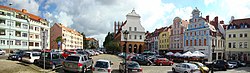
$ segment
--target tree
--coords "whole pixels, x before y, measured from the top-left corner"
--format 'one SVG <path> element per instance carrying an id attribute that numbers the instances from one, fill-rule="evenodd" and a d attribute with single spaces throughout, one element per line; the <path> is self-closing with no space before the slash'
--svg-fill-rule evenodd
<path id="1" fill-rule="evenodd" d="M 62 36 L 59 36 L 54 40 L 57 44 L 60 40 L 61 44 L 64 43 L 64 39 L 63 41 Z M 59 50 L 59 45 L 58 48 Z"/>
<path id="2" fill-rule="evenodd" d="M 105 37 L 105 41 L 103 43 L 104 48 L 105 47 L 107 51 L 112 51 L 114 54 L 114 51 L 119 51 L 119 46 L 120 48 L 119 41 L 115 41 L 114 38 L 114 33 L 112 33 L 108 32 L 107 36 Z"/>
<path id="3" fill-rule="evenodd" d="M 83 44 L 83 48 L 85 49 L 88 48 L 88 40 L 87 42 L 86 37 L 83 31 L 81 34 L 83 37 L 83 42 L 82 40 Z"/>

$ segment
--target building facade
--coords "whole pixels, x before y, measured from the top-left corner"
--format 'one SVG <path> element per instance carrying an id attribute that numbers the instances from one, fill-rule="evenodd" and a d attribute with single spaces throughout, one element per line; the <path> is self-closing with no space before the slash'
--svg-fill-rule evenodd
<path id="1" fill-rule="evenodd" d="M 135 11 L 136 10 L 132 10 L 132 12 L 127 14 L 126 17 L 126 21 L 121 24 L 120 26 L 116 26 L 116 22 L 115 24 L 115 28 L 118 28 L 117 33 L 116 30 L 114 31 L 116 32 L 115 35 L 114 39 L 118 41 L 120 41 L 121 51 L 121 52 L 134 53 L 142 53 L 144 51 L 144 47 L 142 46 L 144 46 L 145 34 L 145 30 L 143 26 L 141 24 L 139 13 L 138 15 Z M 127 40 L 125 39 L 124 38 L 125 35 L 122 33 L 127 30 L 129 32 Z M 126 45 L 125 43 L 126 41 Z"/>
<path id="2" fill-rule="evenodd" d="M 94 38 L 86 38 L 86 40 L 88 44 L 88 48 L 95 49 L 99 48 L 99 41 Z"/>
<path id="3" fill-rule="evenodd" d="M 51 49 L 58 49 L 62 50 L 67 49 L 83 49 L 83 36 L 77 31 L 67 27 L 60 23 L 55 23 L 51 28 L 51 36 L 50 34 L 51 40 L 50 38 L 51 46 L 50 45 Z M 64 41 L 61 41 L 60 48 L 58 48 L 58 44 L 56 40 L 58 37 L 62 37 L 62 40 Z"/>
<path id="4" fill-rule="evenodd" d="M 199 51 L 205 54 L 208 61 L 211 61 L 217 59 L 222 59 L 223 51 L 219 51 L 224 49 L 222 45 L 224 44 L 224 37 L 225 33 L 221 32 L 224 30 L 223 26 L 218 23 L 218 17 L 215 17 L 213 21 L 210 22 L 209 20 L 209 16 L 206 16 L 206 19 L 201 17 L 200 14 L 200 12 L 197 8 L 192 11 L 192 18 L 188 21 L 191 23 L 189 23 L 187 28 L 185 32 L 184 30 L 184 51 L 189 51 L 193 52 L 195 51 Z M 221 58 L 216 58 L 219 57 Z M 221 56 L 218 56 L 219 55 Z"/>
<path id="5" fill-rule="evenodd" d="M 232 16 L 232 18 L 229 25 L 228 26 L 226 32 L 226 57 L 227 55 L 226 59 L 230 59 L 244 61 L 250 61 L 250 44 L 249 46 L 250 41 L 249 37 L 250 33 L 250 18 L 242 19 L 234 19 Z"/>
<path id="6" fill-rule="evenodd" d="M 182 18 L 176 17 L 175 17 L 173 21 L 172 28 L 170 36 L 170 42 L 171 40 L 170 45 L 170 51 L 173 52 L 183 52 L 184 48 L 183 49 L 184 44 L 183 46 L 184 43 L 183 42 L 184 34 L 183 34 L 187 27 L 188 23 L 188 21 L 184 20 L 180 19 Z"/>
<path id="7" fill-rule="evenodd" d="M 159 34 L 159 37 L 158 41 L 159 39 L 158 43 L 159 45 L 158 46 L 159 50 L 159 54 L 161 54 L 165 55 L 165 52 L 166 54 L 169 50 L 170 44 L 170 38 L 171 30 L 171 26 L 166 28 Z"/>
<path id="8" fill-rule="evenodd" d="M 37 16 L 30 13 L 26 10 L 25 9 L 19 10 L 5 6 L 0 5 L 0 49 L 6 49 L 7 51 L 11 50 L 20 49 L 25 50 L 40 49 L 44 48 L 45 49 L 49 49 L 50 43 L 49 38 L 50 40 L 49 33 L 50 35 L 49 22 L 42 18 Z M 43 35 L 43 32 L 47 32 L 45 33 Z"/>

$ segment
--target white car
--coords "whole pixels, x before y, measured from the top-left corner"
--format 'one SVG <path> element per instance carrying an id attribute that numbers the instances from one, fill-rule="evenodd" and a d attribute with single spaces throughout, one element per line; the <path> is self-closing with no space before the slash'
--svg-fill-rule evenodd
<path id="1" fill-rule="evenodd" d="M 182 73 L 200 73 L 200 71 L 198 67 L 199 66 L 194 65 L 196 64 L 186 63 L 181 63 L 177 65 L 175 65 L 172 69 L 172 71 L 175 73 L 175 72 Z"/>
<path id="2" fill-rule="evenodd" d="M 97 60 L 93 68 L 92 69 L 93 73 L 111 73 L 112 72 L 111 65 L 112 65 L 111 61 L 107 60 Z"/>
<path id="3" fill-rule="evenodd" d="M 22 61 L 25 62 L 30 63 L 34 63 L 35 58 L 36 59 L 39 59 L 40 58 L 40 54 L 42 53 L 39 52 L 26 52 L 22 58 Z"/>
<path id="4" fill-rule="evenodd" d="M 6 51 L 1 49 L 0 50 L 0 55 L 5 55 Z"/>

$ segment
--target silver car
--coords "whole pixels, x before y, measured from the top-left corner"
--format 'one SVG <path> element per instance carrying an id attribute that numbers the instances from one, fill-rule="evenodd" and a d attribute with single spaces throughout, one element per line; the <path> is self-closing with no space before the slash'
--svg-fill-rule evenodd
<path id="1" fill-rule="evenodd" d="M 172 69 L 173 72 L 184 73 L 200 73 L 200 71 L 198 67 L 199 66 L 194 65 L 196 64 L 186 63 L 180 63 L 182 64 L 175 65 Z"/>
<path id="2" fill-rule="evenodd" d="M 77 72 L 83 72 L 84 73 L 88 70 L 86 69 L 91 69 L 92 67 L 93 62 L 92 58 L 91 58 L 86 55 L 74 54 L 69 56 L 64 60 L 62 66 L 64 67 L 62 67 L 65 72 L 66 73 L 68 72 L 66 71 Z"/>

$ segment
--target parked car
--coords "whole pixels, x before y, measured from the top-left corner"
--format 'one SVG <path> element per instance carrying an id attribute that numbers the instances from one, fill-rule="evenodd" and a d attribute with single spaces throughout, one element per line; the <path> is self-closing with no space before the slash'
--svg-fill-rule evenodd
<path id="1" fill-rule="evenodd" d="M 5 55 L 6 51 L 1 49 L 0 50 L 0 55 Z"/>
<path id="2" fill-rule="evenodd" d="M 100 54 L 103 54 L 103 52 L 98 50 L 97 52 Z"/>
<path id="3" fill-rule="evenodd" d="M 198 65 L 198 67 L 202 73 L 209 73 L 209 68 L 203 64 L 199 62 L 194 62 L 191 64 L 195 64 L 197 67 Z"/>
<path id="4" fill-rule="evenodd" d="M 228 62 L 236 62 L 238 67 L 245 67 L 246 65 L 246 63 L 236 60 L 228 60 Z"/>
<path id="5" fill-rule="evenodd" d="M 238 65 L 240 65 L 236 62 L 232 61 L 228 61 L 228 65 L 230 66 L 227 67 L 232 69 L 233 68 L 238 68 Z"/>
<path id="6" fill-rule="evenodd" d="M 26 52 L 22 58 L 22 61 L 25 62 L 30 63 L 34 63 L 35 59 L 39 59 L 40 58 L 40 54 L 42 53 L 38 52 Z"/>
<path id="7" fill-rule="evenodd" d="M 135 56 L 131 58 L 131 61 L 134 61 L 140 64 L 141 65 L 147 65 L 148 66 L 153 65 L 153 62 L 149 59 L 143 56 Z"/>
<path id="8" fill-rule="evenodd" d="M 97 60 L 93 68 L 92 69 L 93 73 L 111 73 L 112 72 L 111 65 L 114 64 L 110 62 L 112 61 L 106 60 Z"/>
<path id="9" fill-rule="evenodd" d="M 16 60 L 21 61 L 22 58 L 25 53 L 25 51 L 21 50 L 17 50 L 19 51 L 16 51 L 10 54 L 8 57 L 9 60 Z"/>
<path id="10" fill-rule="evenodd" d="M 205 65 L 210 68 L 210 71 L 213 65 L 214 67 L 214 69 L 222 70 L 226 71 L 229 66 L 227 62 L 224 60 L 217 60 L 212 63 L 208 64 Z"/>
<path id="11" fill-rule="evenodd" d="M 127 73 L 142 73 L 142 69 L 139 64 L 140 63 L 138 63 L 134 61 L 127 61 L 127 63 L 125 63 L 125 61 L 121 63 L 120 63 L 119 67 L 119 71 L 122 73 L 126 72 L 124 71 L 126 70 L 129 72 Z M 125 65 L 127 65 L 127 69 L 125 67 Z"/>
<path id="12" fill-rule="evenodd" d="M 43 66 L 44 64 L 44 57 L 45 59 L 45 64 L 46 68 L 56 69 L 54 68 L 61 66 L 64 59 L 64 57 L 58 52 L 42 52 L 40 56 L 40 58 L 35 60 L 34 63 L 35 64 L 39 66 Z"/>
<path id="13" fill-rule="evenodd" d="M 157 58 L 154 63 L 157 65 L 163 66 L 161 65 L 167 65 L 171 66 L 175 63 L 174 62 L 166 58 Z"/>
<path id="14" fill-rule="evenodd" d="M 93 62 L 92 58 L 88 57 L 87 55 L 73 54 L 69 56 L 63 61 L 62 65 L 62 69 L 66 72 L 68 71 L 77 72 L 81 72 L 85 73 L 89 67 L 91 70 Z"/>
<path id="15" fill-rule="evenodd" d="M 182 63 L 175 65 L 172 69 L 173 72 L 184 73 L 200 73 L 198 66 L 194 65 L 196 64 L 186 63 Z"/>

